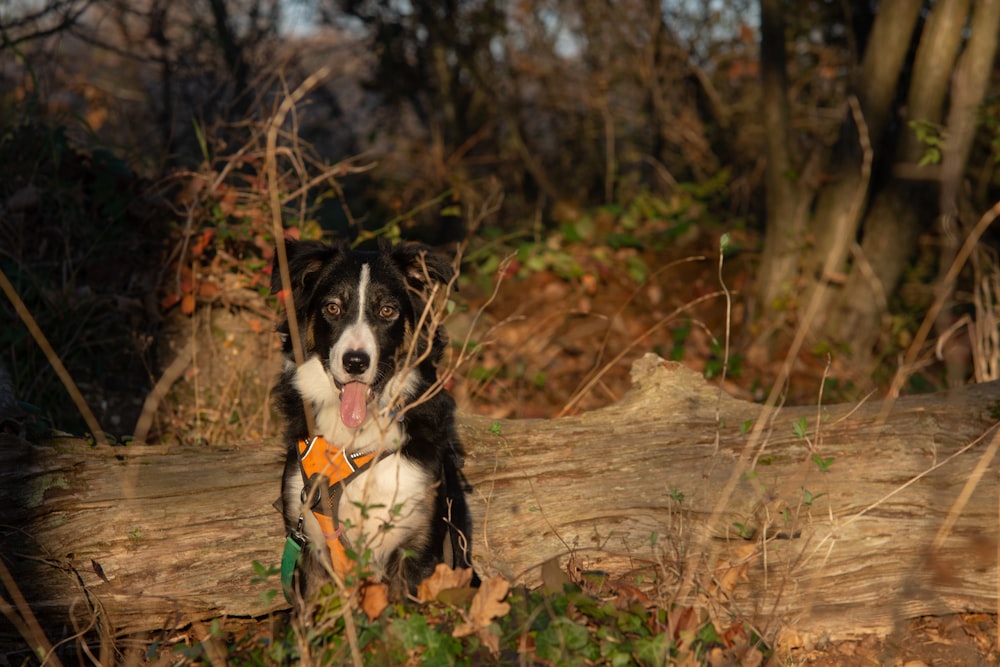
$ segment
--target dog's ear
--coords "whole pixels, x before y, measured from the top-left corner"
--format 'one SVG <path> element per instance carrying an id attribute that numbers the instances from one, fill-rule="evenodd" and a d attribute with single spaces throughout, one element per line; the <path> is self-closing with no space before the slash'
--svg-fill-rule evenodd
<path id="1" fill-rule="evenodd" d="M 453 279 L 455 275 L 455 270 L 451 263 L 428 246 L 421 244 L 397 245 L 391 249 L 391 257 L 402 272 L 409 287 L 418 292 L 422 292 L 434 282 L 447 286 Z"/>
<path id="2" fill-rule="evenodd" d="M 330 245 L 323 242 L 314 240 L 300 241 L 286 239 L 285 244 L 290 280 L 293 292 L 298 292 L 304 285 L 308 275 L 317 271 L 326 263 L 332 260 L 345 250 L 342 245 Z M 271 287 L 271 293 L 276 294 L 283 289 L 278 254 L 276 251 L 272 268 Z"/>

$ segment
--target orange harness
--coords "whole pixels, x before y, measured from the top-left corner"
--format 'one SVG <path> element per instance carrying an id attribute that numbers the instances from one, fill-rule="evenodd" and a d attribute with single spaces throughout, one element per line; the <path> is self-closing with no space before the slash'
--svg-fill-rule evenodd
<path id="1" fill-rule="evenodd" d="M 324 534 L 334 571 L 342 575 L 349 572 L 353 563 L 347 552 L 350 546 L 338 521 L 338 506 L 345 487 L 379 459 L 392 453 L 388 451 L 380 454 L 372 452 L 360 452 L 347 454 L 344 449 L 331 445 L 321 436 L 299 441 L 298 446 L 304 485 L 302 493 L 303 505 L 309 505 Z M 302 529 L 304 518 L 300 515 L 298 529 L 290 536 L 304 546 L 306 539 Z"/>

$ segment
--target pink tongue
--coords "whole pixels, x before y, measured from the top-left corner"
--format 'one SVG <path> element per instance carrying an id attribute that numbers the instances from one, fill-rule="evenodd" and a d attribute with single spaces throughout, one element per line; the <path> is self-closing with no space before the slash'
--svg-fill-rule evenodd
<path id="1" fill-rule="evenodd" d="M 366 403 L 368 386 L 364 383 L 360 382 L 350 382 L 343 386 L 341 398 L 341 417 L 344 424 L 350 428 L 355 428 L 362 424 L 366 417 L 367 411 Z"/>

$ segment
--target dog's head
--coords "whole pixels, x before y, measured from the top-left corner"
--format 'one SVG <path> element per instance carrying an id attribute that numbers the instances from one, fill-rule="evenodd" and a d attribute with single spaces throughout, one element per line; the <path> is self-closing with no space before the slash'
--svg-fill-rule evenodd
<path id="1" fill-rule="evenodd" d="M 365 422 L 370 402 L 384 408 L 411 400 L 435 379 L 434 366 L 442 352 L 446 337 L 426 304 L 434 286 L 448 287 L 456 273 L 450 263 L 423 245 L 383 245 L 375 252 L 352 251 L 345 244 L 333 245 L 315 241 L 286 241 L 290 291 L 284 287 L 277 257 L 272 272 L 272 293 L 282 292 L 289 307 L 289 293 L 294 306 L 306 365 L 313 364 L 310 371 L 314 385 L 329 381 L 329 387 L 313 389 L 317 397 L 327 389 L 338 403 L 342 424 L 353 429 Z M 276 327 L 282 338 L 287 363 L 294 364 L 289 324 L 286 316 Z"/>

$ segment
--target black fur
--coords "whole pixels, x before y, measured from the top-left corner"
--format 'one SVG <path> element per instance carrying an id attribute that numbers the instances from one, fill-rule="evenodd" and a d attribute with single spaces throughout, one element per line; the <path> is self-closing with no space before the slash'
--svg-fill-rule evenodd
<path id="1" fill-rule="evenodd" d="M 395 595 L 411 594 L 441 561 L 454 568 L 470 567 L 471 521 L 466 500 L 467 485 L 462 475 L 463 452 L 454 427 L 454 400 L 443 390 L 427 396 L 437 379 L 436 366 L 447 343 L 443 329 L 418 328 L 430 288 L 436 284 L 445 290 L 455 275 L 452 265 L 423 245 L 382 245 L 374 252 L 351 251 L 345 244 L 331 245 L 314 241 L 287 241 L 286 246 L 291 288 L 305 359 L 317 356 L 332 379 L 336 364 L 329 357 L 338 340 L 351 323 L 358 322 L 358 302 L 365 301 L 365 320 L 377 346 L 377 372 L 369 387 L 376 400 L 405 366 L 409 349 L 412 370 L 400 419 L 405 435 L 400 455 L 426 471 L 434 481 L 432 508 L 420 533 L 384 556 L 383 575 Z M 289 489 L 300 477 L 297 441 L 309 436 L 303 398 L 295 381 L 300 369 L 295 365 L 288 319 L 284 316 L 276 328 L 282 340 L 285 367 L 274 391 L 276 405 L 286 421 L 285 438 L 288 449 L 283 483 L 284 517 L 287 531 L 295 530 L 301 511 Z M 326 579 L 326 568 L 319 559 L 328 558 L 324 544 L 305 550 L 297 575 L 300 591 L 311 595 Z M 369 279 L 366 300 L 357 294 L 361 269 L 367 263 Z M 283 287 L 277 258 L 272 273 L 272 293 L 278 293 Z M 345 358 L 341 367 L 355 369 Z M 337 306 L 335 315 L 329 311 L 332 303 Z M 382 316 L 395 311 L 395 319 Z"/>

